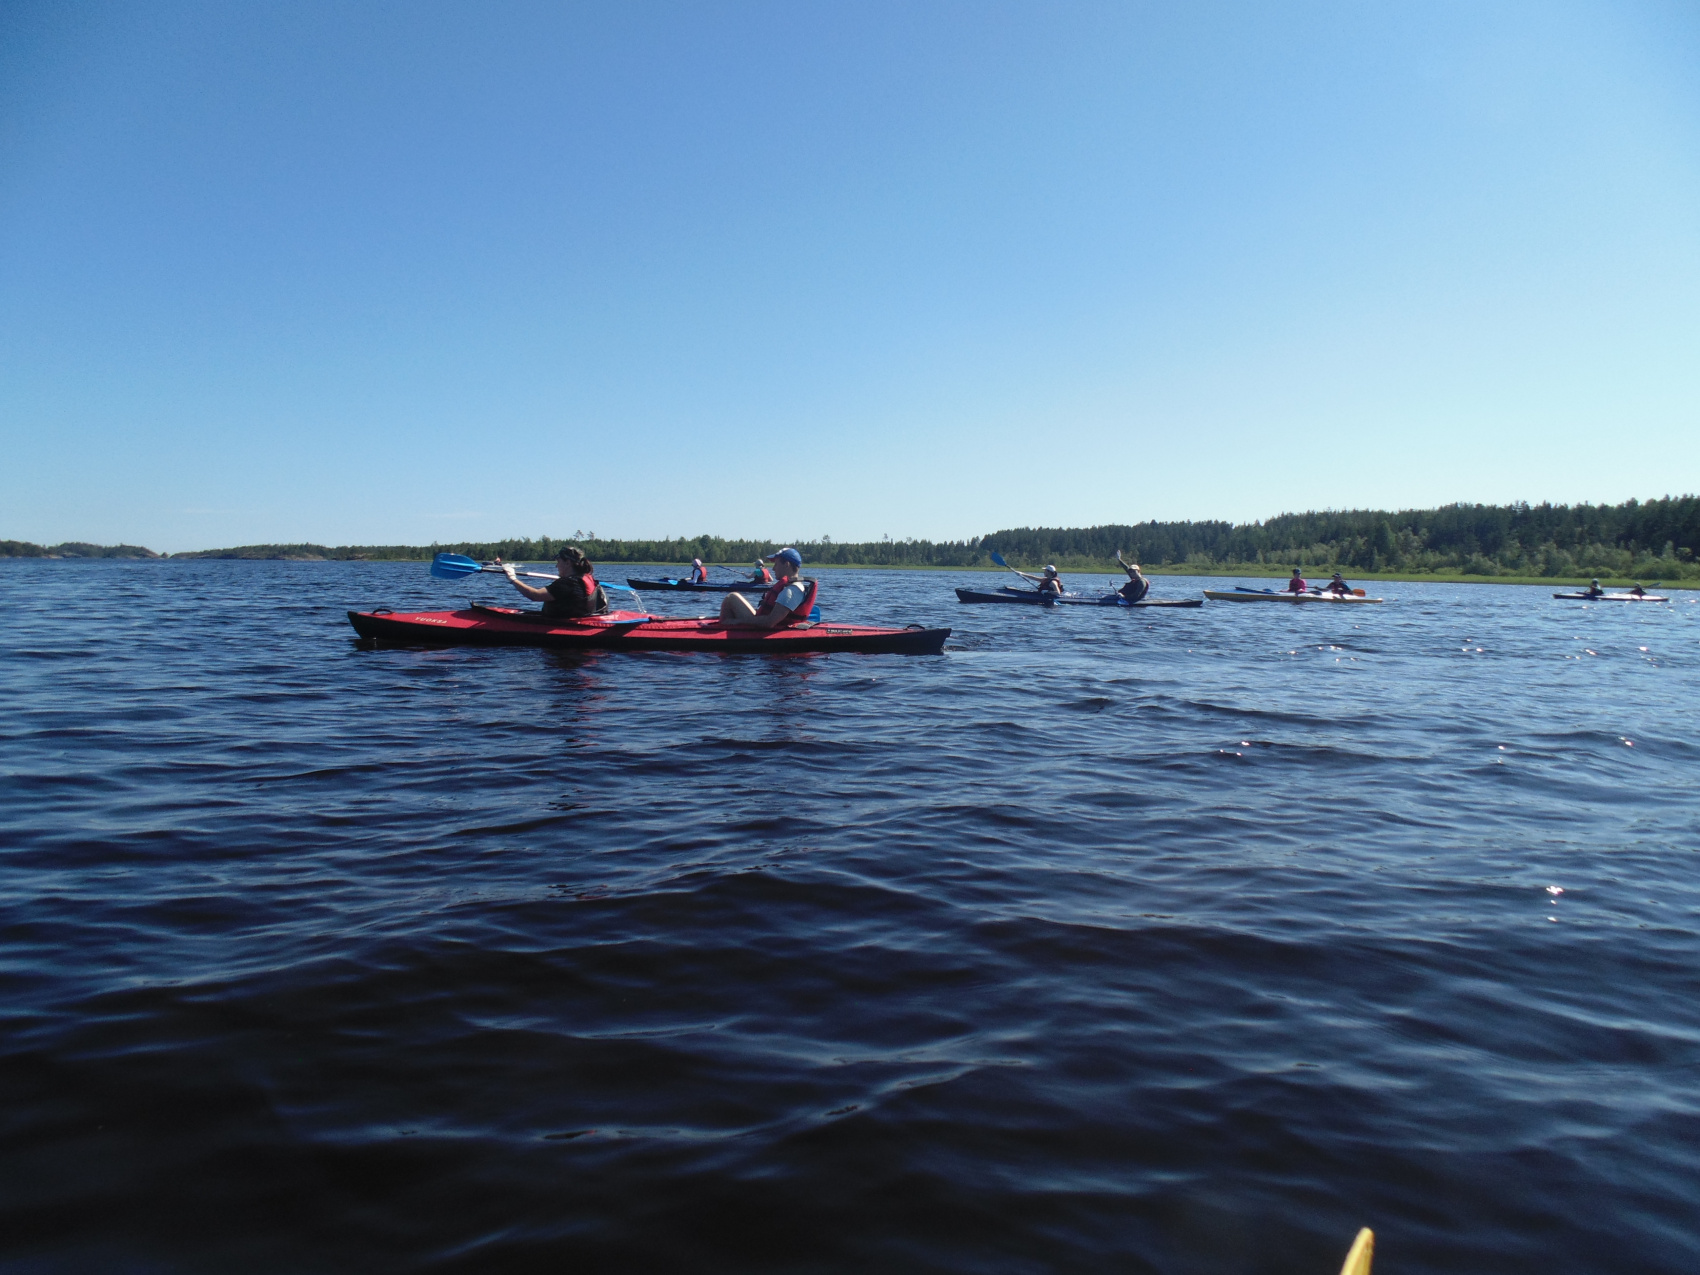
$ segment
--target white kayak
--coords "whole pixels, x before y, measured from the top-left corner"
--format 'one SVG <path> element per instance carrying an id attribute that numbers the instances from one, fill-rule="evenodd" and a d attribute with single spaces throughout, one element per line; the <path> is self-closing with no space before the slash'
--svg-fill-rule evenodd
<path id="1" fill-rule="evenodd" d="M 1667 597 L 1648 594 L 1639 595 L 1630 593 L 1604 593 L 1593 595 L 1583 592 L 1561 592 L 1552 594 L 1555 599 L 1607 602 L 1669 602 Z"/>
<path id="2" fill-rule="evenodd" d="M 1328 592 L 1316 593 L 1295 593 L 1242 589 L 1232 591 L 1204 590 L 1204 597 L 1214 601 L 1249 602 L 1318 603 L 1334 605 L 1343 604 L 1379 604 L 1383 602 L 1383 598 L 1362 596 L 1354 594 L 1337 595 Z"/>

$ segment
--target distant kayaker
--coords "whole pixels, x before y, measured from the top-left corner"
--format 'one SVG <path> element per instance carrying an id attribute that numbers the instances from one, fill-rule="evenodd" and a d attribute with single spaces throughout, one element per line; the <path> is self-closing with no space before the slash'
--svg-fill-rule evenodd
<path id="1" fill-rule="evenodd" d="M 1123 600 L 1129 603 L 1137 602 L 1143 599 L 1149 591 L 1150 581 L 1142 575 L 1139 564 L 1131 564 L 1121 561 L 1118 552 L 1118 561 L 1129 578 L 1118 591 Z"/>
<path id="2" fill-rule="evenodd" d="M 688 581 L 693 584 L 703 584 L 708 582 L 708 571 L 700 558 L 694 558 L 692 564 L 692 571 Z"/>
<path id="3" fill-rule="evenodd" d="M 720 609 L 720 620 L 729 625 L 770 628 L 777 627 L 787 622 L 808 596 L 809 586 L 797 577 L 801 566 L 801 556 L 795 548 L 786 547 L 766 559 L 773 562 L 778 578 L 754 605 L 744 596 L 735 592 L 727 594 Z"/>
<path id="4" fill-rule="evenodd" d="M 609 608 L 605 593 L 595 578 L 593 566 L 579 547 L 569 545 L 560 550 L 556 563 L 559 578 L 544 587 L 535 587 L 517 579 L 514 567 L 497 558 L 496 563 L 519 592 L 528 598 L 543 603 L 543 613 L 551 616 L 578 617 L 605 613 Z"/>
<path id="5" fill-rule="evenodd" d="M 1326 588 L 1329 592 L 1337 596 L 1344 596 L 1351 593 L 1351 587 L 1336 570 Z"/>
<path id="6" fill-rule="evenodd" d="M 1604 596 L 1605 591 L 1601 586 L 1597 577 L 1591 580 L 1589 588 L 1584 591 L 1587 597 L 1597 597 Z"/>
<path id="7" fill-rule="evenodd" d="M 769 585 L 774 582 L 774 577 L 764 561 L 758 560 L 755 564 L 756 569 L 751 578 L 751 582 Z"/>
<path id="8" fill-rule="evenodd" d="M 1635 582 L 1628 592 L 1637 597 L 1643 597 L 1647 596 L 1645 590 L 1639 582 Z"/>
<path id="9" fill-rule="evenodd" d="M 1309 585 L 1303 577 L 1299 568 L 1295 567 L 1292 572 L 1292 576 L 1285 587 L 1285 591 L 1297 594 L 1303 594 L 1309 592 Z"/>

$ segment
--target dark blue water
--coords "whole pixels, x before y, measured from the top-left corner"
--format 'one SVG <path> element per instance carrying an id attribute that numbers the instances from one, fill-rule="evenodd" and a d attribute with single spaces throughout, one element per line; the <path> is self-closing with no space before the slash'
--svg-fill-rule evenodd
<path id="1" fill-rule="evenodd" d="M 832 618 L 948 624 L 957 630 L 943 657 L 745 657 L 355 649 L 343 610 L 505 598 L 497 582 L 437 583 L 420 564 L 0 563 L 0 1014 L 0 1263 L 7 1271 L 953 1271 L 1333 1272 L 1358 1225 L 1377 1229 L 1379 1272 L 1700 1271 L 1700 606 L 1566 605 L 1539 588 L 1387 584 L 1385 607 L 1229 606 L 1166 613 L 958 606 L 950 587 L 1001 578 L 904 573 L 827 573 L 822 606 Z M 693 615 L 718 599 L 650 597 L 649 605 Z M 1157 594 L 1194 594 L 1203 581 L 1159 578 Z"/>

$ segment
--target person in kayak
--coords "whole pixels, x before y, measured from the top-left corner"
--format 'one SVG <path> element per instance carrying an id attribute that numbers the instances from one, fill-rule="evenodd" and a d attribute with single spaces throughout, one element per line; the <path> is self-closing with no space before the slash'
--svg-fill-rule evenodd
<path id="1" fill-rule="evenodd" d="M 1121 598 L 1130 604 L 1143 599 L 1149 591 L 1150 581 L 1142 575 L 1139 565 L 1122 562 L 1118 553 L 1118 561 L 1129 578 L 1118 591 Z"/>
<path id="2" fill-rule="evenodd" d="M 736 592 L 727 594 L 719 611 L 722 623 L 744 627 L 778 628 L 790 622 L 803 607 L 814 588 L 799 578 L 802 557 L 796 549 L 787 547 L 770 556 L 779 577 L 762 596 L 760 602 L 752 605 L 748 598 Z"/>
<path id="3" fill-rule="evenodd" d="M 1297 594 L 1303 594 L 1309 592 L 1309 585 L 1303 577 L 1299 568 L 1295 567 L 1292 572 L 1292 576 L 1285 587 L 1285 591 Z"/>
<path id="4" fill-rule="evenodd" d="M 700 558 L 694 558 L 692 564 L 692 570 L 688 581 L 693 584 L 703 584 L 708 582 L 708 571 Z"/>
<path id="5" fill-rule="evenodd" d="M 1645 590 L 1637 580 L 1628 591 L 1632 595 L 1638 597 L 1643 597 L 1647 596 Z"/>
<path id="6" fill-rule="evenodd" d="M 1336 596 L 1344 596 L 1351 593 L 1351 588 L 1338 571 L 1332 573 L 1332 578 L 1326 587 L 1328 591 Z"/>
<path id="7" fill-rule="evenodd" d="M 774 576 L 763 560 L 758 560 L 755 564 L 755 571 L 751 577 L 751 583 L 758 583 L 770 586 L 774 581 Z"/>
<path id="8" fill-rule="evenodd" d="M 1604 596 L 1605 591 L 1601 586 L 1598 578 L 1593 578 L 1588 588 L 1584 593 L 1590 597 L 1597 597 Z"/>
<path id="9" fill-rule="evenodd" d="M 579 617 L 606 613 L 609 609 L 605 592 L 595 578 L 593 566 L 579 547 L 569 545 L 561 549 L 557 558 L 558 579 L 541 588 L 527 584 L 517 579 L 514 567 L 497 558 L 496 563 L 519 592 L 528 598 L 543 603 L 543 614 L 562 617 Z"/>

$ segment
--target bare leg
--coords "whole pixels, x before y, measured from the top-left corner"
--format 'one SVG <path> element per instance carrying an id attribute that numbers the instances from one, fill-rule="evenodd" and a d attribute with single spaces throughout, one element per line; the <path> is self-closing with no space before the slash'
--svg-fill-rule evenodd
<path id="1" fill-rule="evenodd" d="M 723 600 L 720 610 L 720 618 L 722 622 L 734 624 L 747 622 L 755 617 L 755 607 L 746 597 L 739 593 L 733 592 L 727 594 Z"/>

